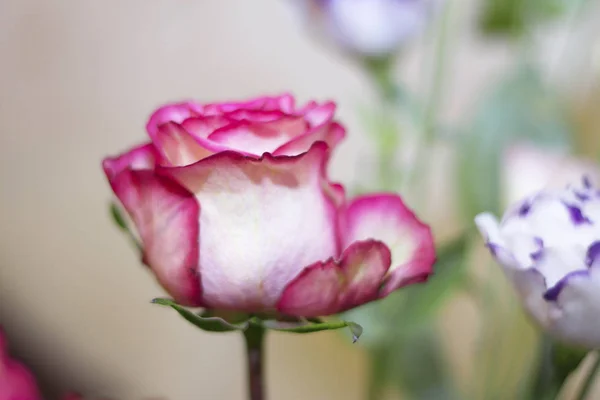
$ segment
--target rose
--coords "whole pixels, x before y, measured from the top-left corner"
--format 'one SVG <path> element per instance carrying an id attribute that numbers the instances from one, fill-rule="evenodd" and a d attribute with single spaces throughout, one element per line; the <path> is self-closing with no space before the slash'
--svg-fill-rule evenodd
<path id="1" fill-rule="evenodd" d="M 540 326 L 559 339 L 572 344 L 593 348 L 600 346 L 600 237 L 600 191 L 593 187 L 589 179 L 584 179 L 583 187 L 569 187 L 564 190 L 539 192 L 512 206 L 505 214 L 500 224 L 489 212 L 476 216 L 476 222 L 485 239 L 490 250 L 516 288 L 526 309 Z"/>
<path id="2" fill-rule="evenodd" d="M 140 237 L 144 263 L 150 267 L 162 285 L 179 304 L 215 309 L 251 312 L 274 312 L 307 317 L 333 314 L 382 297 L 407 284 L 423 281 L 429 276 L 435 257 L 430 229 L 409 210 L 398 196 L 391 194 L 367 195 L 347 202 L 342 185 L 330 183 L 325 173 L 330 150 L 343 137 L 344 129 L 333 120 L 333 103 L 319 105 L 313 102 L 297 110 L 290 95 L 238 103 L 210 104 L 186 103 L 164 107 L 153 114 L 147 126 L 151 141 L 119 156 L 105 159 L 103 165 L 112 189 L 131 218 Z"/>
<path id="3" fill-rule="evenodd" d="M 187 102 L 167 105 L 158 109 L 150 118 L 146 128 L 163 164 L 172 165 L 188 165 L 209 155 L 228 150 L 251 156 L 259 156 L 266 152 L 278 156 L 299 154 L 306 151 L 315 141 L 324 141 L 333 147 L 345 136 L 344 128 L 333 120 L 335 105 L 330 102 L 323 104 L 311 102 L 300 108 L 295 107 L 294 97 L 287 95 L 274 97 L 262 97 L 245 102 L 234 102 L 203 105 L 195 102 Z"/>
<path id="4" fill-rule="evenodd" d="M 385 58 L 397 52 L 405 43 L 424 29 L 431 17 L 435 4 L 435 0 L 305 0 L 295 3 L 300 7 L 311 29 L 316 28 L 321 35 L 329 39 L 350 53 L 369 58 Z"/>
<path id="5" fill-rule="evenodd" d="M 41 399 L 37 386 L 35 378 L 25 365 L 11 358 L 8 352 L 8 348 L 3 330 L 0 327 L 0 400 L 37 400 Z"/>
<path id="6" fill-rule="evenodd" d="M 12 358 L 8 352 L 8 348 L 7 341 L 1 326 L 0 328 L 0 400 L 38 400 L 42 399 L 36 380 L 34 376 L 25 365 Z M 63 400 L 82 400 L 85 398 L 78 393 L 72 392 L 60 398 Z"/>

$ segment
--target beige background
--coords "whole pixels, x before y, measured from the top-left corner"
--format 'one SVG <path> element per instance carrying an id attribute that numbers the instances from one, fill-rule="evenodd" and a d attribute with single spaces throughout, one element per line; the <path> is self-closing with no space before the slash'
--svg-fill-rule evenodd
<path id="1" fill-rule="evenodd" d="M 192 97 L 205 100 L 235 99 L 290 90 L 301 98 L 334 99 L 339 103 L 339 114 L 350 130 L 350 136 L 335 158 L 333 173 L 337 178 L 350 182 L 362 165 L 358 158 L 366 141 L 355 114 L 357 106 L 368 103 L 373 96 L 359 68 L 307 36 L 286 0 L 0 0 L 0 323 L 4 325 L 17 353 L 31 365 L 52 393 L 75 389 L 88 393 L 133 400 L 156 395 L 173 399 L 243 399 L 244 383 L 241 339 L 233 335 L 211 335 L 196 331 L 171 312 L 150 305 L 148 300 L 163 293 L 151 276 L 141 268 L 135 254 L 111 224 L 105 211 L 111 195 L 100 168 L 101 158 L 144 140 L 143 123 L 154 107 L 166 101 Z M 331 332 L 306 336 L 271 335 L 268 345 L 268 374 L 271 399 L 361 399 L 365 378 L 364 356 L 359 345 L 350 346 L 348 338 Z M 510 63 L 509 52 L 502 43 L 485 43 L 473 39 L 468 23 L 472 1 L 458 0 L 455 57 L 449 69 L 453 76 L 448 88 L 452 94 L 444 115 L 451 117 L 468 108 L 479 90 Z M 400 75 L 414 87 L 420 87 L 424 76 L 422 43 L 408 50 Z"/>

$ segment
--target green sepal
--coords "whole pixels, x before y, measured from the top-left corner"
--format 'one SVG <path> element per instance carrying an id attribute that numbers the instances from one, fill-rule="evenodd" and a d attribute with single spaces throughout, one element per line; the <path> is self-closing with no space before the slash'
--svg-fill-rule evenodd
<path id="1" fill-rule="evenodd" d="M 222 317 L 207 311 L 201 314 L 197 314 L 180 305 L 176 304 L 173 300 L 161 298 L 154 298 L 152 303 L 164 306 L 170 307 L 176 311 L 185 319 L 200 329 L 210 332 L 219 332 L 242 331 L 248 327 L 249 322 L 246 320 L 237 319 L 236 322 L 231 322 L 226 320 Z"/>
<path id="2" fill-rule="evenodd" d="M 198 314 L 176 303 L 172 299 L 158 298 L 154 298 L 151 303 L 172 308 L 180 314 L 186 320 L 202 330 L 210 332 L 220 332 L 243 331 L 247 329 L 250 325 L 257 326 L 276 331 L 294 333 L 308 333 L 329 330 L 335 330 L 345 328 L 349 328 L 353 336 L 353 341 L 356 342 L 362 334 L 363 330 L 359 324 L 349 321 L 337 321 L 325 322 L 317 318 L 300 318 L 274 314 L 275 315 L 252 315 L 236 312 L 213 310 L 206 310 Z"/>
<path id="3" fill-rule="evenodd" d="M 359 339 L 363 332 L 363 327 L 354 322 L 341 320 L 342 321 L 316 322 L 312 322 L 305 320 L 297 323 L 273 320 L 268 320 L 266 321 L 261 321 L 262 326 L 268 329 L 282 332 L 297 333 L 301 334 L 329 330 L 336 330 L 344 328 L 348 328 L 352 334 L 354 343 Z"/>
<path id="4" fill-rule="evenodd" d="M 126 220 L 121 211 L 120 207 L 115 203 L 111 202 L 109 209 L 110 214 L 113 221 L 118 228 L 127 235 L 130 240 L 140 253 L 143 252 L 143 248 L 141 244 L 137 239 L 129 227 Z"/>
<path id="5" fill-rule="evenodd" d="M 129 228 L 125 219 L 121 212 L 120 208 L 113 202 L 111 202 L 110 207 L 110 214 L 113 221 L 120 229 L 124 231 L 129 232 Z"/>

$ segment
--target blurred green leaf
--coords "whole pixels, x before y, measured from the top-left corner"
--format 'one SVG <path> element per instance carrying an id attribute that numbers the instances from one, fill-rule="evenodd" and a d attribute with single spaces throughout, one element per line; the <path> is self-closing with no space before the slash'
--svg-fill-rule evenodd
<path id="1" fill-rule="evenodd" d="M 577 369 L 589 352 L 587 349 L 568 345 L 558 342 L 554 342 L 553 349 L 552 360 L 555 370 L 557 380 L 561 383 L 564 383 L 570 374 Z"/>
<path id="2" fill-rule="evenodd" d="M 469 243 L 469 235 L 466 233 L 439 247 L 437 251 L 437 261 L 434 267 L 434 273 L 425 284 L 413 285 L 402 289 L 404 300 L 402 318 L 402 323 L 406 326 L 414 326 L 424 321 L 431 320 L 450 295 L 464 283 L 467 278 L 465 254 Z"/>
<path id="3" fill-rule="evenodd" d="M 434 267 L 434 273 L 426 284 L 419 284 L 406 287 L 377 302 L 370 303 L 344 313 L 342 318 L 357 321 L 363 325 L 370 334 L 363 339 L 363 344 L 369 347 L 375 347 L 388 340 L 388 336 L 392 336 L 396 340 L 402 340 L 398 337 L 423 324 L 426 324 L 436 316 L 438 311 L 452 293 L 463 285 L 467 277 L 466 272 L 465 254 L 469 241 L 469 234 L 465 233 L 451 241 L 440 246 L 437 251 L 438 260 Z M 398 330 L 397 326 L 402 326 L 402 330 Z"/>
<path id="4" fill-rule="evenodd" d="M 395 343 L 393 350 L 393 356 L 391 360 L 391 380 L 399 390 L 408 395 L 413 399 L 424 400 L 457 400 L 462 398 L 458 393 L 449 370 L 449 366 L 435 328 L 431 326 L 422 326 L 419 330 L 415 331 L 404 341 Z"/>
<path id="5" fill-rule="evenodd" d="M 502 158 L 506 149 L 513 143 L 521 141 L 529 141 L 543 146 L 570 147 L 572 130 L 566 111 L 557 94 L 545 85 L 537 71 L 523 65 L 513 74 L 497 85 L 490 95 L 483 99 L 470 128 L 461 138 L 458 171 L 460 194 L 462 198 L 461 205 L 466 218 L 470 221 L 477 214 L 483 211 L 489 211 L 500 214 L 502 195 L 500 186 L 501 180 Z"/>
<path id="6" fill-rule="evenodd" d="M 558 342 L 547 335 L 543 335 L 538 353 L 538 361 L 536 363 L 531 387 L 526 399 L 532 398 L 546 400 L 554 399 L 560 392 L 567 379 L 578 367 L 587 355 L 588 351 L 582 348 L 574 347 Z"/>
<path id="7" fill-rule="evenodd" d="M 500 36 L 519 37 L 538 24 L 546 22 L 564 15 L 574 3 L 580 0 L 484 0 L 479 22 L 481 30 L 486 34 L 493 36 Z"/>
<path id="8" fill-rule="evenodd" d="M 467 275 L 465 259 L 470 237 L 468 232 L 441 246 L 437 249 L 438 261 L 435 266 L 435 273 L 426 284 L 409 286 L 380 301 L 368 304 L 345 313 L 343 317 L 358 321 L 364 325 L 369 334 L 364 337 L 362 342 L 369 350 L 372 368 L 369 385 L 368 398 L 374 400 L 380 398 L 383 389 L 388 385 L 401 387 L 417 399 L 452 399 L 451 379 L 447 377 L 446 362 L 435 333 L 434 318 L 452 293 L 465 283 Z"/>

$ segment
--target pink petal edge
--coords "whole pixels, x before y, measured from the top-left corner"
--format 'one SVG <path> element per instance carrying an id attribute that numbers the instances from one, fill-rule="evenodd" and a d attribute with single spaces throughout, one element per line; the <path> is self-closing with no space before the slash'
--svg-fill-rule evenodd
<path id="1" fill-rule="evenodd" d="M 170 122 L 178 123 L 182 123 L 183 121 L 192 117 L 203 115 L 204 108 L 201 104 L 191 101 L 182 101 L 184 102 L 170 103 L 159 107 L 150 117 L 146 125 L 146 130 L 151 137 L 157 132 L 160 125 Z"/>
<path id="2" fill-rule="evenodd" d="M 144 143 L 146 144 L 139 145 L 126 152 L 114 157 L 108 157 L 103 160 L 102 165 L 104 171 L 109 181 L 113 180 L 121 172 L 129 169 L 134 170 L 153 169 L 157 162 L 158 162 L 159 154 L 152 143 Z"/>
<path id="3" fill-rule="evenodd" d="M 425 281 L 433 272 L 433 266 L 436 260 L 436 256 L 434 242 L 430 227 L 418 219 L 414 212 L 409 209 L 398 195 L 391 193 L 366 195 L 353 199 L 348 206 L 341 221 L 342 226 L 341 230 L 347 236 L 342 240 L 346 246 L 358 240 L 374 239 L 384 241 L 392 253 L 392 266 L 380 295 L 384 297 L 399 288 L 411 284 Z"/>
<path id="4" fill-rule="evenodd" d="M 346 134 L 345 128 L 338 123 L 334 122 L 334 123 L 327 124 L 314 128 L 303 134 L 294 138 L 276 149 L 272 154 L 276 156 L 284 155 L 291 156 L 299 154 L 308 150 L 313 143 L 321 141 L 326 143 L 329 147 L 333 149 L 345 138 Z"/>
<path id="5" fill-rule="evenodd" d="M 179 304 L 190 306 L 201 306 L 201 287 L 198 269 L 199 249 L 199 230 L 198 226 L 200 207 L 193 195 L 170 179 L 156 175 L 154 171 L 140 170 L 136 171 L 126 170 L 119 174 L 111 183 L 114 192 L 132 219 L 141 238 L 144 252 L 143 260 L 152 270 L 161 284 Z"/>
<path id="6" fill-rule="evenodd" d="M 390 266 L 391 260 L 390 250 L 382 243 L 374 240 L 369 240 L 355 243 L 346 249 L 338 261 L 333 259 L 323 262 L 319 262 L 307 267 L 286 287 L 277 304 L 278 311 L 291 316 L 313 317 L 324 316 L 339 313 L 377 299 L 382 281 Z"/>

